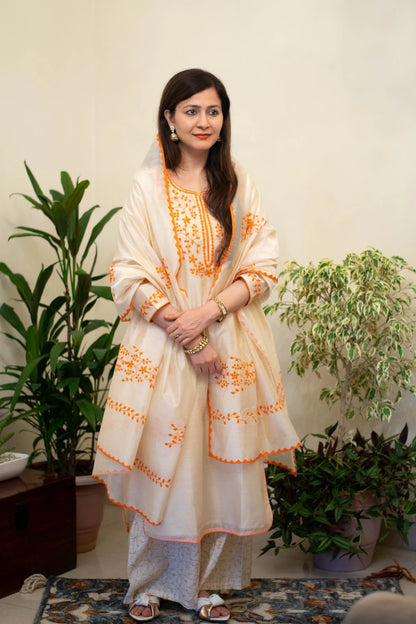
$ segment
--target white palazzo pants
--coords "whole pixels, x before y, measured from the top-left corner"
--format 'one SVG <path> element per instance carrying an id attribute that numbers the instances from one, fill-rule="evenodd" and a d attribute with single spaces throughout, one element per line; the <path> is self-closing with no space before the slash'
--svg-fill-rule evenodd
<path id="1" fill-rule="evenodd" d="M 250 582 L 252 537 L 240 537 L 224 533 L 211 533 L 203 537 L 200 543 L 169 542 L 148 538 L 143 531 L 143 518 L 136 513 L 130 525 L 128 567 L 129 589 L 124 600 L 127 605 L 140 593 L 146 593 L 178 603 L 187 609 L 196 609 L 199 590 L 220 591 L 231 589 L 241 589 L 248 586 Z"/>

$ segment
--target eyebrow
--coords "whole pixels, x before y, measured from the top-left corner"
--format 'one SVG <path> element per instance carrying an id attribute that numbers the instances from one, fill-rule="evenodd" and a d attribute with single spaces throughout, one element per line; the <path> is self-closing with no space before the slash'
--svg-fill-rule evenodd
<path id="1" fill-rule="evenodd" d="M 184 108 L 191 108 L 200 109 L 201 107 L 202 106 L 191 104 L 187 104 L 189 105 L 185 105 Z M 210 105 L 206 107 L 209 109 L 218 108 L 218 109 L 222 107 L 219 105 Z"/>

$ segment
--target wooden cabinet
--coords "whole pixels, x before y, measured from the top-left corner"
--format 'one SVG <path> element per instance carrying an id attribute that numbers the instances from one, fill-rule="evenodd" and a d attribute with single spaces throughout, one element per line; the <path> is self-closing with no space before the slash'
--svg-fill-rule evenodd
<path id="1" fill-rule="evenodd" d="M 47 474 L 41 470 L 27 469 L 17 478 L 0 483 L 0 597 L 18 591 L 27 577 L 35 573 L 41 573 L 47 576 L 60 574 L 76 567 L 76 545 L 75 524 L 76 520 L 75 485 L 74 477 Z"/>

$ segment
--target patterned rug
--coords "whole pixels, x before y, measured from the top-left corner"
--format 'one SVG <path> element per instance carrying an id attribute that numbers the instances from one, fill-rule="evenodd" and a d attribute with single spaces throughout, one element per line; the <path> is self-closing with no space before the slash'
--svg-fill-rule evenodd
<path id="1" fill-rule="evenodd" d="M 333 579 L 259 579 L 253 580 L 250 588 L 242 591 L 233 591 L 223 595 L 232 611 L 231 624 L 243 623 L 257 624 L 262 622 L 288 624 L 340 624 L 353 603 L 363 595 L 380 590 L 401 593 L 398 578 L 376 579 L 367 578 Z M 34 624 L 133 624 L 134 620 L 129 617 L 123 599 L 127 589 L 127 581 L 123 579 L 76 579 L 51 577 L 44 593 Z M 201 623 L 195 612 L 186 611 L 176 604 L 163 600 L 161 615 L 156 619 L 157 624 Z"/>

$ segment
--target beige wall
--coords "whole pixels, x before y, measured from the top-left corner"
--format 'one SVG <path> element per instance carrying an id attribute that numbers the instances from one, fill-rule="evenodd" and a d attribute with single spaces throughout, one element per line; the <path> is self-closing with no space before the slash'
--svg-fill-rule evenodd
<path id="1" fill-rule="evenodd" d="M 23 165 L 25 158 L 45 188 L 57 187 L 60 169 L 91 180 L 88 203 L 100 203 L 104 211 L 123 202 L 133 171 L 139 165 L 153 137 L 158 100 L 165 82 L 176 71 L 196 65 L 217 73 L 224 80 L 232 101 L 234 153 L 257 180 L 270 216 L 279 231 L 282 260 L 295 256 L 301 262 L 326 256 L 340 259 L 349 251 L 359 251 L 371 244 L 388 254 L 398 253 L 416 266 L 416 248 L 414 244 L 416 180 L 416 1 L 410 0 L 178 0 L 0 0 L 0 38 L 1 96 L 0 100 L 1 146 L 0 206 L 2 221 L 0 236 L 1 259 L 26 272 L 35 255 L 44 255 L 43 247 L 26 244 L 24 256 L 18 242 L 6 243 L 14 227 L 26 221 L 27 208 L 20 198 L 8 196 L 15 191 L 29 192 Z M 332 418 L 316 399 L 316 381 L 310 377 L 300 382 L 296 375 L 284 376 L 291 414 L 301 434 L 320 428 Z M 281 365 L 286 371 L 289 335 L 272 319 Z M 108 230 L 100 248 L 101 265 L 107 267 L 114 248 L 114 231 Z M 415 419 L 414 401 L 407 400 L 400 410 L 401 419 Z M 12 294 L 4 279 L 0 279 L 3 300 Z M 3 359 L 10 355 L 2 348 Z"/>

